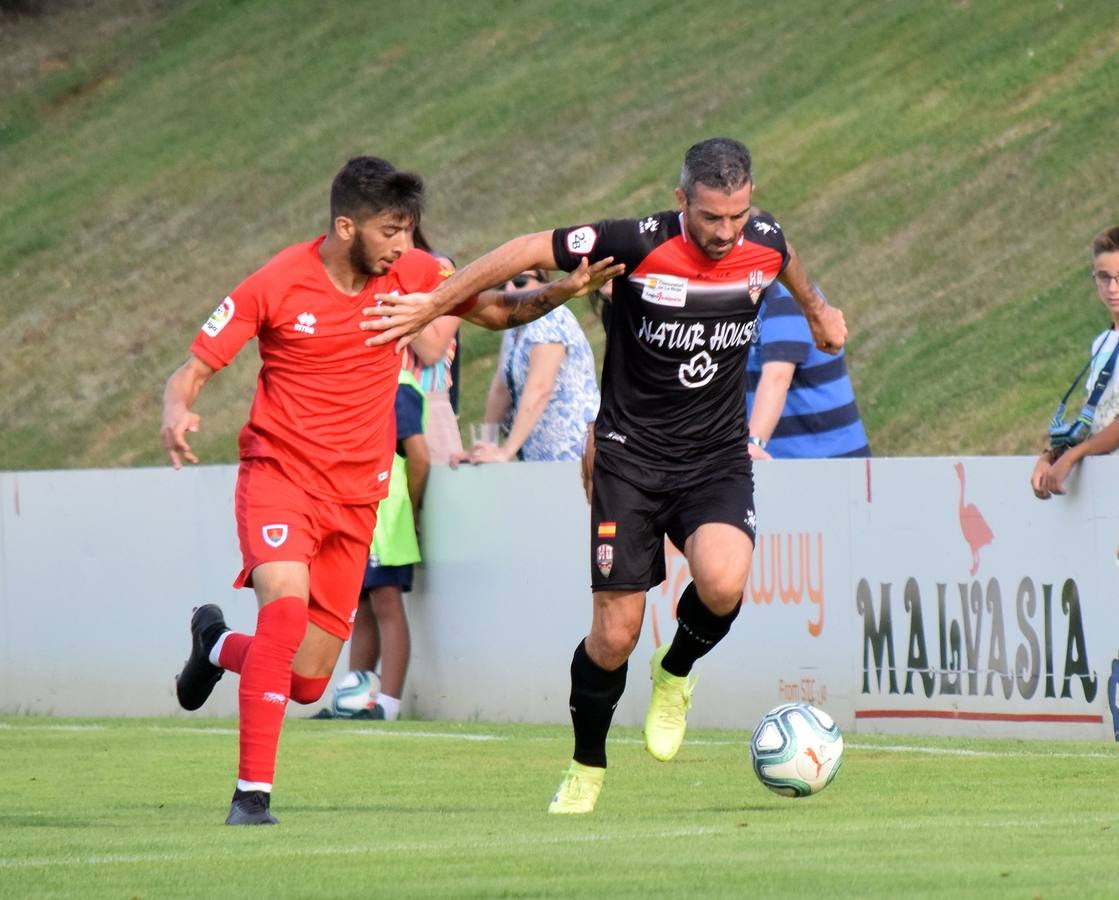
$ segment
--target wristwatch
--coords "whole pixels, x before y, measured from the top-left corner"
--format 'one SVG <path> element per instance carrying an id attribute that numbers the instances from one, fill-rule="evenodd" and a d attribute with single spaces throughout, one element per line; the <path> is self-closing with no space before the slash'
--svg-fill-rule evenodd
<path id="1" fill-rule="evenodd" d="M 765 450 L 767 443 L 767 441 L 755 435 L 750 435 L 748 438 L 748 443 L 758 447 L 760 449 Z"/>

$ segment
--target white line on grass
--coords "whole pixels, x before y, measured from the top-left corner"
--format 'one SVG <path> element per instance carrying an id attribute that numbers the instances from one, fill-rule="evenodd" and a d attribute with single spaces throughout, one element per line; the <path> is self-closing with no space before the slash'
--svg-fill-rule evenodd
<path id="1" fill-rule="evenodd" d="M 1009 758 L 1043 757 L 1048 758 L 1069 758 L 1073 759 L 1096 758 L 1119 759 L 1114 753 L 1089 752 L 1077 753 L 1048 751 L 1039 746 L 1037 752 L 1027 751 L 1012 751 L 978 750 L 963 748 L 935 747 L 926 747 L 907 745 L 875 745 L 854 743 L 847 741 L 844 748 L 870 752 L 911 753 L 945 755 Z"/>
<path id="2" fill-rule="evenodd" d="M 571 834 L 528 837 L 513 841 L 507 834 L 490 841 L 439 842 L 433 841 L 341 847 L 299 848 L 282 847 L 270 852 L 268 848 L 253 848 L 254 859 L 304 857 L 381 855 L 387 853 L 402 853 L 493 850 L 512 846 L 555 845 L 617 841 L 635 841 L 644 842 L 666 838 L 706 836 L 732 833 L 734 828 L 693 827 L 660 831 L 631 832 L 623 834 Z M 197 854 L 179 853 L 152 853 L 148 854 L 98 854 L 87 856 L 36 857 L 30 858 L 0 857 L 0 869 L 78 867 L 179 862 L 191 862 L 199 858 Z M 205 850 L 206 859 L 213 860 L 216 856 L 234 860 L 243 858 L 243 848 L 237 847 L 217 851 L 212 847 Z"/>
<path id="3" fill-rule="evenodd" d="M 905 753 L 975 757 L 1010 758 L 1042 757 L 1057 759 L 1117 759 L 1116 754 L 1091 751 L 1079 752 L 1052 751 L 1044 749 L 1044 744 L 1040 741 L 1037 750 L 982 750 L 948 747 L 928 747 L 913 745 L 864 744 L 848 740 L 845 745 L 847 749 L 870 752 Z M 524 741 L 553 742 L 557 738 L 541 736 L 535 737 L 510 736 L 475 732 L 450 733 L 426 730 L 391 727 L 344 727 L 332 732 L 328 727 L 322 732 L 343 736 L 359 735 L 365 737 L 388 738 L 412 738 L 482 742 Z M 105 731 L 109 728 L 103 725 L 55 724 L 24 724 L 0 723 L 0 729 L 75 731 Z M 226 736 L 239 734 L 237 728 L 191 726 L 151 725 L 147 730 L 160 732 L 202 734 Z M 688 738 L 688 746 L 746 746 L 746 738 L 737 739 Z M 643 738 L 618 737 L 609 739 L 611 744 L 643 745 Z"/>

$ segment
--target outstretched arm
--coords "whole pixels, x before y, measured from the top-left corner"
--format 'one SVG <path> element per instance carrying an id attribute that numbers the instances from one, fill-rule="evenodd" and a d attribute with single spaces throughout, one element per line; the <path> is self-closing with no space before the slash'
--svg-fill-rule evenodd
<path id="1" fill-rule="evenodd" d="M 191 410 L 203 387 L 213 375 L 215 370 L 193 354 L 167 379 L 164 392 L 161 440 L 174 469 L 181 468 L 183 459 L 196 465 L 199 460 L 192 451 L 185 437 L 187 432 L 198 432 L 201 418 Z"/>
<path id="2" fill-rule="evenodd" d="M 512 239 L 454 274 L 433 292 L 400 296 L 378 295 L 379 306 L 365 309 L 362 313 L 370 318 L 361 322 L 360 329 L 377 333 L 365 341 L 370 346 L 400 341 L 406 343 L 429 322 L 444 314 L 459 315 L 491 329 L 513 327 L 539 317 L 567 299 L 589 293 L 621 271 L 618 267 L 610 267 L 611 259 L 577 269 L 580 278 L 602 277 L 598 284 L 561 297 L 545 286 L 514 301 L 504 293 L 483 300 L 479 295 L 488 289 L 503 284 L 519 272 L 534 268 L 555 270 L 556 263 L 552 249 L 552 231 L 543 231 Z"/>
<path id="3" fill-rule="evenodd" d="M 625 270 L 623 265 L 612 265 L 613 259 L 609 257 L 599 262 L 590 265 L 584 257 L 577 269 L 560 279 L 530 290 L 508 291 L 498 289 L 483 291 L 471 309 L 462 316 L 466 320 L 492 330 L 499 330 L 520 326 L 541 317 L 571 299 L 590 295 Z"/>
<path id="4" fill-rule="evenodd" d="M 779 279 L 792 295 L 805 314 L 817 347 L 828 353 L 836 353 L 842 348 L 847 336 L 847 330 L 842 312 L 829 304 L 808 276 L 792 245 L 787 245 L 789 259 Z"/>

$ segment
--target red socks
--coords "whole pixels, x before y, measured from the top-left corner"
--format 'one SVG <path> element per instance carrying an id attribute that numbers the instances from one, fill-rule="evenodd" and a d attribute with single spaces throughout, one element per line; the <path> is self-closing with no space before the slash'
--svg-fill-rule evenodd
<path id="1" fill-rule="evenodd" d="M 225 638 L 218 657 L 218 664 L 224 669 L 239 674 L 243 671 L 244 660 L 253 641 L 254 636 L 230 631 Z M 330 676 L 314 678 L 299 675 L 298 673 L 292 672 L 290 700 L 302 704 L 309 704 L 321 699 L 330 681 Z"/>
<path id="2" fill-rule="evenodd" d="M 290 697 L 292 701 L 302 704 L 310 704 L 321 698 L 330 680 L 329 676 L 315 678 L 302 676 L 297 673 L 293 672 L 291 676 L 291 686 Z"/>
<path id="3" fill-rule="evenodd" d="M 218 664 L 224 669 L 240 674 L 243 669 L 244 661 L 253 640 L 253 636 L 246 634 L 231 631 L 225 635 L 218 657 Z"/>
<path id="4" fill-rule="evenodd" d="M 239 691 L 240 725 L 240 751 L 239 780 L 271 785 L 274 778 L 277 749 L 285 711 L 292 685 L 291 664 L 305 634 L 308 621 L 307 603 L 297 596 L 285 596 L 267 604 L 259 610 L 256 634 L 243 642 L 249 646 L 243 651 Z M 230 634 L 220 654 L 224 661 L 230 640 L 236 635 Z M 236 644 L 229 651 L 232 663 L 237 653 Z"/>

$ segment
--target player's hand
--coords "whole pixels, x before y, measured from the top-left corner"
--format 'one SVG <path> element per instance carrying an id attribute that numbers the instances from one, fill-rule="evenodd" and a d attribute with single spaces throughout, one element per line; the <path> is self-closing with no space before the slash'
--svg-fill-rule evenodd
<path id="1" fill-rule="evenodd" d="M 570 299 L 587 296 L 597 291 L 610 281 L 625 271 L 625 264 L 613 264 L 613 257 L 608 257 L 592 264 L 583 256 L 578 267 L 564 277 L 555 282 L 554 286 Z"/>
<path id="2" fill-rule="evenodd" d="M 198 433 L 200 426 L 200 417 L 195 413 L 185 409 L 180 413 L 170 416 L 165 416 L 161 434 L 162 442 L 173 468 L 177 470 L 182 467 L 183 460 L 195 464 L 199 462 L 198 458 L 191 449 L 185 437 L 186 433 Z"/>
<path id="3" fill-rule="evenodd" d="M 753 443 L 747 443 L 748 456 L 753 460 L 761 460 L 772 459 L 772 455 L 764 449 Z"/>
<path id="4" fill-rule="evenodd" d="M 1040 479 L 1041 490 L 1046 495 L 1036 494 L 1043 499 L 1047 499 L 1049 495 L 1064 495 L 1066 491 L 1064 483 L 1071 471 L 1076 460 L 1072 458 L 1070 451 L 1066 451 L 1044 471 Z"/>
<path id="5" fill-rule="evenodd" d="M 847 329 L 843 314 L 838 308 L 825 304 L 810 316 L 806 316 L 817 348 L 825 352 L 833 354 L 838 353 L 843 346 L 847 336 Z"/>
<path id="6" fill-rule="evenodd" d="M 1031 474 L 1030 482 L 1032 491 L 1038 499 L 1049 499 L 1051 495 L 1048 490 L 1044 487 L 1043 480 L 1051 465 L 1049 454 L 1046 452 L 1039 457 Z"/>
<path id="7" fill-rule="evenodd" d="M 376 294 L 377 306 L 362 309 L 363 316 L 370 317 L 361 321 L 359 326 L 361 330 L 376 332 L 364 341 L 367 346 L 377 346 L 397 342 L 397 351 L 401 350 L 414 339 L 425 326 L 440 315 L 431 293 L 415 293 L 406 295 Z"/>

